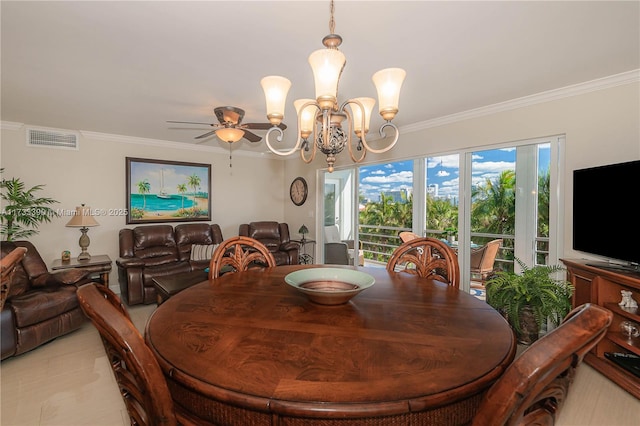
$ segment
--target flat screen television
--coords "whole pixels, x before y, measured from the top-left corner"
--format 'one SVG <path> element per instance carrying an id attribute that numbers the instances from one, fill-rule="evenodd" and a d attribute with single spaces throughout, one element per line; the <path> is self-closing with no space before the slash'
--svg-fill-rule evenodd
<path id="1" fill-rule="evenodd" d="M 573 249 L 579 251 L 607 258 L 604 262 L 594 262 L 596 266 L 635 271 L 640 271 L 640 187 L 640 160 L 588 168 L 573 171 Z"/>

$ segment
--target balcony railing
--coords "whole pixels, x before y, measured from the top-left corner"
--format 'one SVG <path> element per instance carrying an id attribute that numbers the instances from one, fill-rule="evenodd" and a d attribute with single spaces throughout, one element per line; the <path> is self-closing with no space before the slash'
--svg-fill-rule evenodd
<path id="1" fill-rule="evenodd" d="M 359 240 L 364 253 L 365 260 L 372 263 L 386 264 L 393 252 L 401 243 L 398 233 L 404 231 L 410 231 L 412 229 L 377 225 L 367 225 L 359 224 Z M 494 234 L 471 232 L 471 242 L 481 246 L 494 239 L 504 239 L 495 261 L 495 271 L 505 270 L 513 271 L 514 265 L 514 235 L 504 234 Z M 548 237 L 540 237 L 535 240 L 536 264 L 547 264 L 549 241 Z M 423 235 L 439 238 L 445 238 L 445 232 L 438 230 L 427 230 Z"/>

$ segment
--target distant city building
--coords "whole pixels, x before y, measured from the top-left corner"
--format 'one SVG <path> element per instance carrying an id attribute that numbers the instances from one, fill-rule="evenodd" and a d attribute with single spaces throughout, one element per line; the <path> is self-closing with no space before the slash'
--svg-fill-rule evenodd
<path id="1" fill-rule="evenodd" d="M 409 198 L 411 195 L 411 191 L 407 189 L 400 189 L 402 190 L 386 191 L 385 191 L 380 194 L 384 194 L 385 197 L 389 197 L 391 198 L 393 202 L 407 202 Z M 380 197 L 379 200 L 380 202 Z"/>

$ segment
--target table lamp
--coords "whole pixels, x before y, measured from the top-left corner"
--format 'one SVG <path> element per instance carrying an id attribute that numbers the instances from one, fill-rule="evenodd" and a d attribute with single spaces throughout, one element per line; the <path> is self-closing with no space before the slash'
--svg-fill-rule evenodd
<path id="1" fill-rule="evenodd" d="M 82 234 L 79 240 L 79 244 L 81 251 L 77 258 L 78 261 L 85 260 L 89 260 L 91 257 L 87 250 L 90 243 L 90 240 L 87 234 L 88 230 L 88 227 L 98 226 L 99 224 L 93 217 L 91 214 L 91 208 L 83 204 L 79 207 L 76 207 L 75 213 L 71 220 L 65 225 L 68 227 L 79 227 Z"/>
<path id="2" fill-rule="evenodd" d="M 305 234 L 309 233 L 309 231 L 307 227 L 303 224 L 300 228 L 298 232 L 302 235 L 301 241 L 305 241 Z"/>

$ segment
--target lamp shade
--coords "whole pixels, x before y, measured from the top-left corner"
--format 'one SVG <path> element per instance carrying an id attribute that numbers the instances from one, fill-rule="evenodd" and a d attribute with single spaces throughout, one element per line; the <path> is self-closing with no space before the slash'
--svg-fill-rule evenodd
<path id="1" fill-rule="evenodd" d="M 232 143 L 240 140 L 244 135 L 244 131 L 237 128 L 229 127 L 227 128 L 221 128 L 216 130 L 215 133 L 217 137 L 226 142 Z"/>
<path id="2" fill-rule="evenodd" d="M 313 72 L 316 92 L 316 98 L 322 109 L 330 109 L 336 101 L 337 97 L 338 83 L 343 68 L 346 62 L 346 58 L 343 53 L 336 49 L 330 49 L 327 48 L 314 51 L 309 57 L 308 60 Z"/>
<path id="3" fill-rule="evenodd" d="M 400 68 L 388 68 L 377 72 L 371 77 L 377 89 L 379 105 L 379 111 L 385 120 L 392 120 L 395 116 L 398 110 L 400 90 L 407 72 Z"/>
<path id="4" fill-rule="evenodd" d="M 303 138 L 307 138 L 312 132 L 315 121 L 316 111 L 315 101 L 311 99 L 299 99 L 293 102 L 300 120 L 300 132 Z M 312 105 L 302 108 L 306 103 L 312 103 Z"/>
<path id="5" fill-rule="evenodd" d="M 284 117 L 286 98 L 289 90 L 291 86 L 291 82 L 286 78 L 279 76 L 267 76 L 262 79 L 261 83 L 265 96 L 266 102 L 267 116 L 272 124 L 277 125 L 281 122 Z"/>
<path id="6" fill-rule="evenodd" d="M 304 235 L 305 234 L 309 233 L 309 231 L 307 227 L 303 224 L 300 228 L 298 232 L 299 233 Z"/>
<path id="7" fill-rule="evenodd" d="M 364 134 L 368 133 L 371 113 L 375 104 L 375 99 L 366 97 L 354 98 L 354 100 L 358 101 L 363 105 L 364 109 Z M 361 138 L 362 128 L 362 124 L 363 112 L 361 108 L 357 104 L 349 103 L 353 116 L 353 120 L 354 130 L 357 136 Z"/>
<path id="8" fill-rule="evenodd" d="M 89 227 L 98 226 L 99 224 L 93 217 L 91 214 L 91 208 L 88 206 L 81 205 L 83 206 L 76 207 L 75 213 L 72 218 L 65 226 L 70 227 Z"/>

